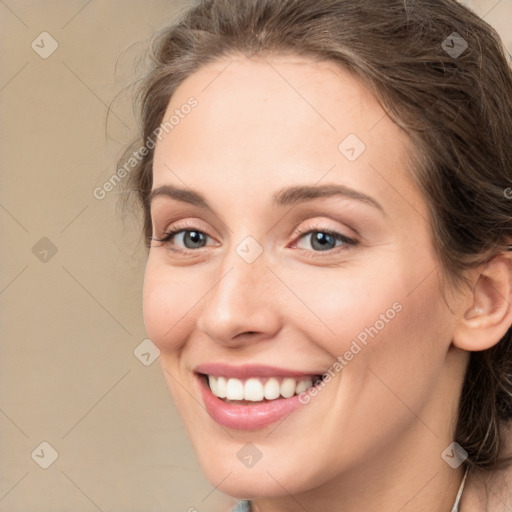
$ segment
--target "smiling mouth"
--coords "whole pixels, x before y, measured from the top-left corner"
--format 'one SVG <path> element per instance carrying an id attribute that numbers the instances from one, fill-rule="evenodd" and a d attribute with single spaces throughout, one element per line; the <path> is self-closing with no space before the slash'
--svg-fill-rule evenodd
<path id="1" fill-rule="evenodd" d="M 303 376 L 295 378 L 293 377 L 252 377 L 244 379 L 229 377 L 200 374 L 207 384 L 213 395 L 227 403 L 246 405 L 272 401 L 284 398 L 290 398 L 306 391 L 322 380 L 322 375 Z"/>

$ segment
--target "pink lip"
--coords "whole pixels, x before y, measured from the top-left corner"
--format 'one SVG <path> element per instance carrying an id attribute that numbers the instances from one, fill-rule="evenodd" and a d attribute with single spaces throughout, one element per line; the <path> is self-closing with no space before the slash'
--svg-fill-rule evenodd
<path id="1" fill-rule="evenodd" d="M 279 420 L 283 419 L 301 406 L 298 395 L 288 398 L 279 398 L 271 401 L 258 403 L 253 405 L 240 405 L 227 403 L 215 396 L 211 391 L 204 376 L 195 374 L 203 400 L 204 404 L 209 415 L 218 423 L 226 427 L 241 430 L 257 430 L 266 427 Z M 208 374 L 214 374 L 210 367 Z M 223 375 L 223 373 L 214 373 L 218 375 Z M 250 367 L 245 367 L 245 372 Z"/>
<path id="2" fill-rule="evenodd" d="M 252 377 L 293 377 L 297 378 L 317 376 L 322 372 L 299 372 L 292 370 L 277 367 L 257 365 L 247 365 L 235 366 L 219 363 L 205 363 L 194 368 L 194 372 L 208 375 L 230 377 L 241 379 L 246 379 Z"/>

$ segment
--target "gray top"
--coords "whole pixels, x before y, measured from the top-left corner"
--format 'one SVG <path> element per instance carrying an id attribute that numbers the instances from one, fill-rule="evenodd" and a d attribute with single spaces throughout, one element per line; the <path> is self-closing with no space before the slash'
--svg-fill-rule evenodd
<path id="1" fill-rule="evenodd" d="M 233 512 L 251 512 L 251 505 L 250 501 L 244 500 L 239 502 L 235 505 L 235 507 L 230 511 Z"/>

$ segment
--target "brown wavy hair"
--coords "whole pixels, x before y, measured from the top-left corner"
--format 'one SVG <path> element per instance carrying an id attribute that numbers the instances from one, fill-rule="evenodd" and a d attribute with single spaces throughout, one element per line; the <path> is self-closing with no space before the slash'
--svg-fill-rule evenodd
<path id="1" fill-rule="evenodd" d="M 136 99 L 140 108 L 141 134 L 121 159 L 120 163 L 130 157 L 134 148 L 144 146 L 148 148 L 125 180 L 128 191 L 134 192 L 144 220 L 143 234 L 148 244 L 151 236 L 151 221 L 148 196 L 152 186 L 153 144 L 147 144 L 160 124 L 173 93 L 184 80 L 202 66 L 219 58 L 239 54 L 249 57 L 274 53 L 299 55 L 318 60 L 332 60 L 358 78 L 371 90 L 392 119 L 407 132 L 412 142 L 411 174 L 428 201 L 433 241 L 448 280 L 457 287 L 464 282 L 465 271 L 508 249 L 512 238 L 512 75 L 505 51 L 495 30 L 471 11 L 453 0 L 205 0 L 195 4 L 174 24 L 154 35 L 148 52 L 150 67 L 141 82 Z M 511 327 L 501 341 L 489 349 L 471 353 L 461 393 L 455 439 L 469 454 L 466 465 L 484 470 L 504 468 L 511 463 L 512 457 L 503 457 L 504 437 L 500 430 L 512 417 L 512 331 Z M 459 55 L 445 51 L 455 46 L 454 37 L 467 46 Z"/>

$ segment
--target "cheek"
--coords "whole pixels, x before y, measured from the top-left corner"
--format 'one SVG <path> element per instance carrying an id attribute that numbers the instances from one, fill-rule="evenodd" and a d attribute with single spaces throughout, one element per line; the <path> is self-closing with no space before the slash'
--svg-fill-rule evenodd
<path id="1" fill-rule="evenodd" d="M 366 368 L 384 368 L 392 381 L 396 379 L 401 382 L 401 376 L 409 378 L 415 373 L 427 380 L 434 377 L 440 366 L 450 340 L 448 311 L 441 295 L 435 271 L 426 280 L 424 274 L 417 268 L 431 268 L 431 260 L 415 268 L 400 267 L 396 261 L 384 268 L 383 262 L 374 262 L 358 269 L 350 268 L 317 273 L 315 277 L 289 273 L 282 278 L 288 283 L 293 283 L 294 294 L 303 301 L 307 308 L 297 301 L 294 317 L 306 337 L 332 356 L 333 361 L 341 359 L 346 380 L 354 378 L 358 381 Z M 396 376 L 386 370 L 404 367 L 408 370 Z M 340 365 L 332 369 L 339 374 Z"/>
<path id="2" fill-rule="evenodd" d="M 350 349 L 352 341 L 358 339 L 364 346 L 364 342 L 374 337 L 370 333 L 387 330 L 389 325 L 397 321 L 402 307 L 403 294 L 400 289 L 405 287 L 398 277 L 387 277 L 378 264 L 361 266 L 348 265 L 347 268 L 325 269 L 313 269 L 309 272 L 281 271 L 282 278 L 293 291 L 293 296 L 286 290 L 282 291 L 283 309 L 293 307 L 295 325 L 305 333 L 305 337 L 320 346 L 335 358 Z"/>
<path id="3" fill-rule="evenodd" d="M 380 293 L 376 290 L 373 299 L 366 304 L 358 304 L 360 310 L 354 309 L 347 302 L 345 312 L 347 318 L 357 318 L 357 324 L 345 328 L 348 332 L 347 338 L 340 338 L 338 354 L 342 353 L 346 362 L 341 374 L 340 403 L 339 416 L 343 417 L 343 411 L 352 410 L 353 421 L 347 429 L 355 428 L 352 433 L 356 437 L 358 429 L 365 428 L 369 437 L 389 442 L 393 434 L 414 418 L 404 403 L 414 411 L 421 411 L 433 395 L 439 380 L 450 339 L 450 328 L 449 315 L 440 294 L 435 276 L 412 293 L 411 288 L 400 283 L 394 286 L 391 293 L 384 287 Z M 374 418 L 376 425 L 366 424 L 369 417 Z"/>
<path id="4" fill-rule="evenodd" d="M 202 295 L 194 285 L 193 273 L 176 272 L 172 269 L 166 267 L 150 256 L 147 263 L 144 279 L 143 294 L 143 315 L 146 331 L 149 337 L 162 352 L 171 352 L 179 350 L 181 344 L 186 337 L 185 333 L 190 332 L 193 310 Z M 183 275 L 183 279 L 178 277 Z"/>

